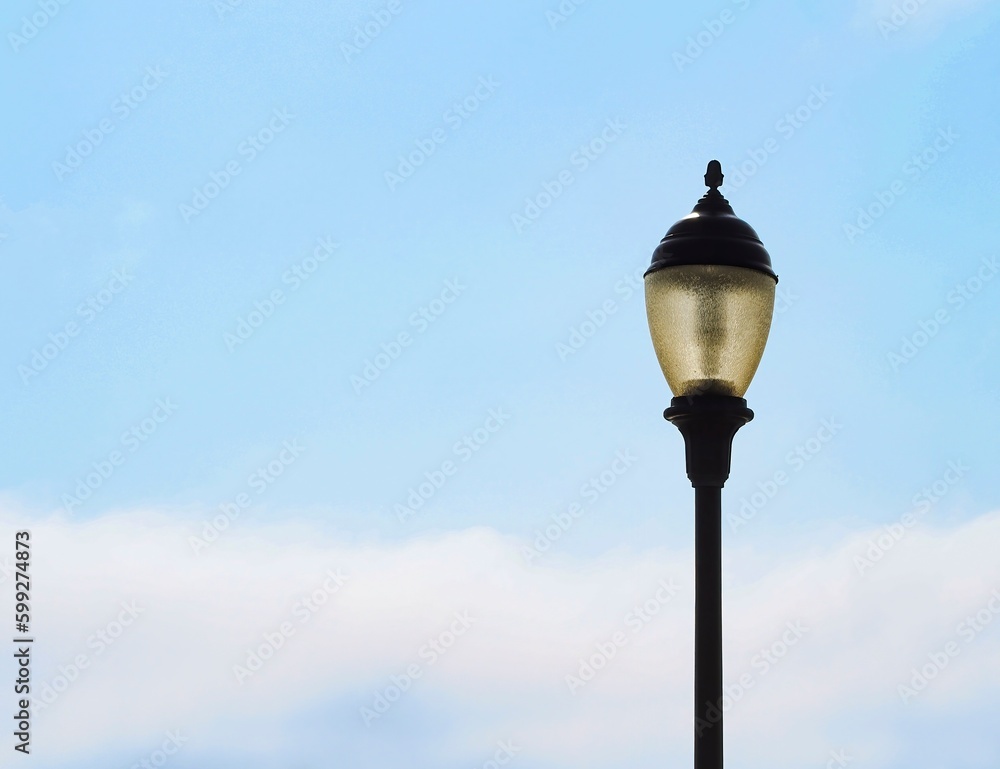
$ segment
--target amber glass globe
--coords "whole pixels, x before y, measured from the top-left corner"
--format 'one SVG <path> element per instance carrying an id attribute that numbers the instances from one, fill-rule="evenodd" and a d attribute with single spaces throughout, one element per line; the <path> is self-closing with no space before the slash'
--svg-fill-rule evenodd
<path id="1" fill-rule="evenodd" d="M 756 269 L 726 265 L 706 264 L 667 267 L 650 273 L 644 278 L 648 322 L 656 356 L 672 393 L 677 397 L 704 394 L 743 397 L 759 365 L 770 329 L 775 295 L 775 279 Z"/>

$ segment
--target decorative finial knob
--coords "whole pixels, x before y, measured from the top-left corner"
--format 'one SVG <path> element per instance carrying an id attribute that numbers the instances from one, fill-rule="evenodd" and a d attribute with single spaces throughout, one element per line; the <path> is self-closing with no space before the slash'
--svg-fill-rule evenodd
<path id="1" fill-rule="evenodd" d="M 722 185 L 724 177 L 722 170 L 721 163 L 717 160 L 711 160 L 708 164 L 706 173 L 704 179 L 706 186 L 714 190 Z"/>

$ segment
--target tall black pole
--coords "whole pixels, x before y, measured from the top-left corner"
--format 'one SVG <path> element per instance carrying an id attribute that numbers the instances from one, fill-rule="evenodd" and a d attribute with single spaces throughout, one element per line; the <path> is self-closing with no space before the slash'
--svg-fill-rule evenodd
<path id="1" fill-rule="evenodd" d="M 696 769 L 723 769 L 723 734 L 721 709 L 719 705 L 723 690 L 722 623 L 722 596 L 721 487 L 701 486 L 695 488 L 695 765 Z"/>
<path id="2" fill-rule="evenodd" d="M 732 439 L 738 429 L 754 417 L 743 398 L 714 395 L 699 395 L 673 399 L 663 416 L 680 429 L 685 441 L 687 475 L 695 489 L 695 728 L 694 769 L 723 769 L 723 737 L 722 714 L 723 682 L 722 631 L 722 541 L 721 490 L 729 476 Z"/>

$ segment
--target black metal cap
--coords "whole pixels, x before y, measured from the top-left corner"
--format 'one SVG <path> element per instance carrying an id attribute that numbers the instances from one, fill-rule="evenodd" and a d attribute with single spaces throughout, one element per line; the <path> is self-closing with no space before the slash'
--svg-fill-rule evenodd
<path id="1" fill-rule="evenodd" d="M 764 272 L 777 280 L 769 256 L 757 234 L 750 225 L 736 216 L 729 203 L 718 190 L 724 179 L 720 162 L 713 160 L 709 162 L 704 182 L 710 189 L 697 203 L 691 213 L 674 224 L 668 231 L 654 252 L 651 264 L 645 275 L 669 266 L 711 264 L 746 267 Z"/>

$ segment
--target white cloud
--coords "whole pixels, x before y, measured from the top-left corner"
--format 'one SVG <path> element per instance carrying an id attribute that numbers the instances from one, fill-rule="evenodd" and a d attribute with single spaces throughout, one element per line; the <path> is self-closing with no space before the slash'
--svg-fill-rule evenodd
<path id="1" fill-rule="evenodd" d="M 60 669 L 85 654 L 90 664 L 49 709 L 36 714 L 34 739 L 38 758 L 79 766 L 79 758 L 129 748 L 139 757 L 159 744 L 169 728 L 190 736 L 189 751 L 245 749 L 249 724 L 258 750 L 277 749 L 302 713 L 338 704 L 342 716 L 323 727 L 348 744 L 370 739 L 359 712 L 411 664 L 420 665 L 421 677 L 371 729 L 383 741 L 403 738 L 420 712 L 448 712 L 440 727 L 450 732 L 427 761 L 487 759 L 500 739 L 513 738 L 526 765 L 598 767 L 688 761 L 691 740 L 692 556 L 653 548 L 637 553 L 614 550 L 597 559 L 547 558 L 525 565 L 518 541 L 482 527 L 396 543 L 345 543 L 307 522 L 256 526 L 241 521 L 198 557 L 187 544 L 196 527 L 156 513 L 130 512 L 81 523 L 55 518 L 28 523 L 21 514 L 7 513 L 1 532 L 29 525 L 33 538 L 35 683 L 52 682 Z M 727 682 L 748 674 L 753 685 L 726 716 L 727 750 L 767 766 L 823 765 L 830 749 L 846 747 L 871 759 L 896 750 L 890 725 L 922 708 L 960 715 L 981 694 L 1000 685 L 1000 620 L 968 642 L 955 634 L 959 621 L 985 606 L 1000 580 L 995 544 L 1000 538 L 1000 514 L 991 514 L 947 530 L 912 528 L 862 576 L 852 561 L 881 532 L 865 532 L 810 554 L 789 553 L 762 576 L 743 577 L 757 571 L 752 552 L 732 548 L 727 557 Z M 956 640 L 962 651 L 909 706 L 902 703 L 896 687 L 949 640 Z M 628 639 L 594 680 L 571 696 L 564 678 L 618 630 Z M 232 669 L 286 620 L 295 632 L 257 674 L 240 686 Z M 294 611 L 296 600 L 321 587 L 330 569 L 350 577 L 304 625 Z M 457 612 L 467 612 L 475 623 L 433 662 L 419 650 L 448 630 Z M 143 613 L 103 651 L 92 635 L 113 625 L 122 603 L 135 601 Z M 631 610 L 654 596 L 665 578 L 681 588 L 647 623 L 626 619 Z M 772 665 L 759 655 L 762 649 L 779 644 L 790 621 L 805 629 Z M 867 723 L 833 743 L 828 725 L 846 715 Z M 14 673 L 6 660 L 0 674 L 8 681 Z M 9 606 L 11 580 L 1 589 Z"/>

